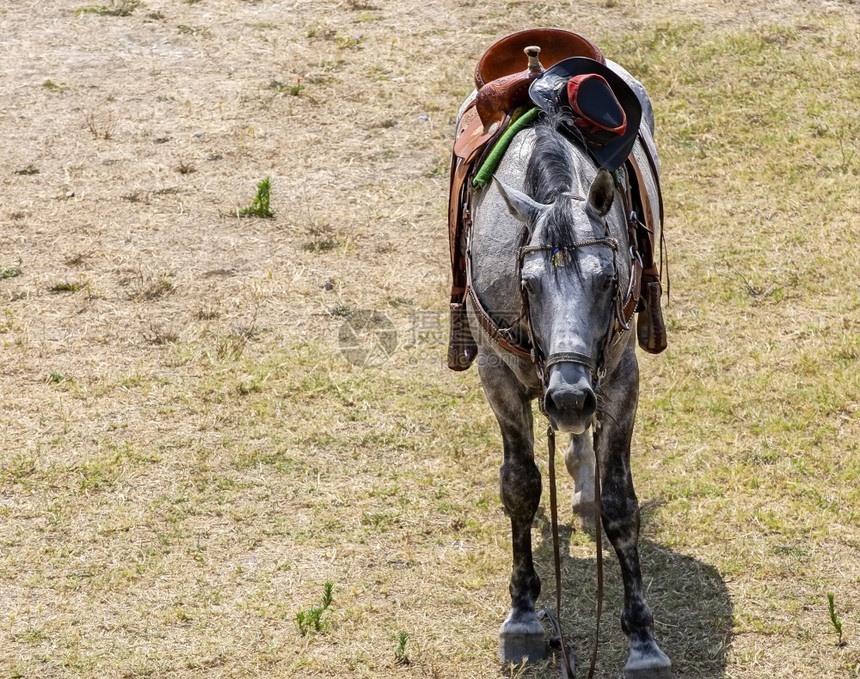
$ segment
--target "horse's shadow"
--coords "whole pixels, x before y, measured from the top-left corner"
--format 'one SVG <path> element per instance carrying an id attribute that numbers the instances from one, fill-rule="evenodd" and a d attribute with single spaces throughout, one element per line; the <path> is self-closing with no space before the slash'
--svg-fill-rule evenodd
<path id="1" fill-rule="evenodd" d="M 659 501 L 642 505 L 642 530 L 639 543 L 644 593 L 655 619 L 655 636 L 660 647 L 672 660 L 674 676 L 724 677 L 727 655 L 732 639 L 731 633 L 733 606 L 723 579 L 714 567 L 667 549 L 648 538 L 650 524 L 654 524 Z M 567 642 L 576 658 L 577 676 L 586 676 L 593 650 L 597 593 L 596 562 L 593 530 L 586 540 L 581 528 L 570 528 L 570 504 L 560 503 L 559 532 L 562 569 L 562 626 Z M 620 614 L 623 602 L 623 588 L 617 557 L 604 535 L 603 542 L 604 566 L 604 597 L 596 677 L 619 677 L 628 655 L 627 640 L 620 627 Z M 551 527 L 548 514 L 542 506 L 535 519 L 536 527 L 542 535 L 542 542 L 534 552 L 535 566 L 543 582 L 542 595 L 537 605 L 555 610 L 555 582 Z M 581 558 L 571 557 L 571 541 L 575 542 L 574 553 L 584 553 L 586 544 L 592 555 Z"/>

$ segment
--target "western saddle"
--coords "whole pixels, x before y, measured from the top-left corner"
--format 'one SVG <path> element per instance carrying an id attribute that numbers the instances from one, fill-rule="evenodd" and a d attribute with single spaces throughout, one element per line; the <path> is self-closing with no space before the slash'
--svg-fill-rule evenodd
<path id="1" fill-rule="evenodd" d="M 575 33 L 563 30 L 542 28 L 518 32 L 501 39 L 490 47 L 478 62 L 474 74 L 476 94 L 468 103 L 458 122 L 451 160 L 448 224 L 452 273 L 448 367 L 457 371 L 469 369 L 477 354 L 477 347 L 469 328 L 466 307 L 468 293 L 466 243 L 471 225 L 471 210 L 475 176 L 499 140 L 523 112 L 531 108 L 528 91 L 530 84 L 548 68 L 567 57 L 583 56 L 605 64 L 604 55 L 595 44 Z M 659 353 L 666 348 L 666 336 L 661 307 L 661 267 L 654 262 L 655 246 L 662 248 L 662 225 L 663 209 L 655 164 L 646 144 L 641 144 L 651 168 L 643 168 L 632 152 L 625 163 L 626 197 L 630 209 L 644 218 L 636 230 L 639 252 L 642 258 L 642 280 L 638 300 L 637 338 L 641 348 L 651 353 Z M 650 172 L 657 189 L 658 210 L 653 211 L 643 172 Z M 524 52 L 527 58 L 527 68 L 520 71 Z M 659 234 L 660 243 L 655 243 L 655 234 Z"/>

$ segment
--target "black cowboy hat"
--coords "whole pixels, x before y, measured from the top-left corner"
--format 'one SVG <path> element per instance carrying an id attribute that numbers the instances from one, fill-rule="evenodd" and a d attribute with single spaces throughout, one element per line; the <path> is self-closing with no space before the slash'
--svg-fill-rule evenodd
<path id="1" fill-rule="evenodd" d="M 624 162 L 630 153 L 637 137 L 642 114 L 641 105 L 635 93 L 621 77 L 604 64 L 586 57 L 570 57 L 559 62 L 547 70 L 531 84 L 529 91 L 530 99 L 548 114 L 563 109 L 570 114 L 575 128 L 562 124 L 560 130 L 576 140 L 581 139 L 600 166 L 610 171 L 618 169 Z"/>

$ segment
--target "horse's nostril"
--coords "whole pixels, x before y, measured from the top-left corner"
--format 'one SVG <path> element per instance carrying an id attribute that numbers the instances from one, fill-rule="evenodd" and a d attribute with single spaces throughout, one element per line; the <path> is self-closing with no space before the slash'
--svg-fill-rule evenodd
<path id="1" fill-rule="evenodd" d="M 586 393 L 582 409 L 584 414 L 585 413 L 589 415 L 593 414 L 596 410 L 597 404 L 596 396 L 590 388 Z"/>
<path id="2" fill-rule="evenodd" d="M 555 416 L 559 414 L 559 408 L 555 401 L 551 392 L 546 392 L 544 396 L 544 408 L 547 414 L 551 416 Z"/>

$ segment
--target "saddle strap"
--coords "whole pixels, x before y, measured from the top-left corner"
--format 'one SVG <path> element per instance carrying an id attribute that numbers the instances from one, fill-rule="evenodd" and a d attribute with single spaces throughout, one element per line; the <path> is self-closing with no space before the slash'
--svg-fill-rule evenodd
<path id="1" fill-rule="evenodd" d="M 449 213 L 448 217 L 450 257 L 452 266 L 452 281 L 451 298 L 452 302 L 462 301 L 466 289 L 464 272 L 465 266 L 461 242 L 462 234 L 461 213 L 463 193 L 471 168 L 467 163 L 454 156 L 452 160 L 451 171 L 451 181 L 449 197 Z"/>
<path id="2" fill-rule="evenodd" d="M 643 171 L 636 158 L 635 154 L 631 153 L 628 159 L 630 168 L 633 176 L 628 178 L 628 185 L 635 181 L 641 206 L 641 213 L 642 224 L 637 225 L 638 244 L 645 268 L 646 280 L 659 280 L 660 272 L 655 266 L 654 259 L 655 248 L 654 237 L 659 232 L 662 236 L 662 229 L 661 224 L 655 224 L 655 213 L 643 174 Z M 662 202 L 656 208 L 662 213 Z M 630 209 L 634 209 L 631 197 L 630 200 Z M 647 149 L 646 144 L 641 144 L 643 149 Z M 662 216 L 658 217 L 662 222 Z M 657 189 L 659 193 L 659 183 Z"/>
<path id="3" fill-rule="evenodd" d="M 641 293 L 641 284 L 643 269 L 640 258 L 634 257 L 631 269 L 630 279 L 628 289 L 623 302 L 621 312 L 621 320 L 624 330 L 628 329 L 631 320 L 638 306 Z"/>

